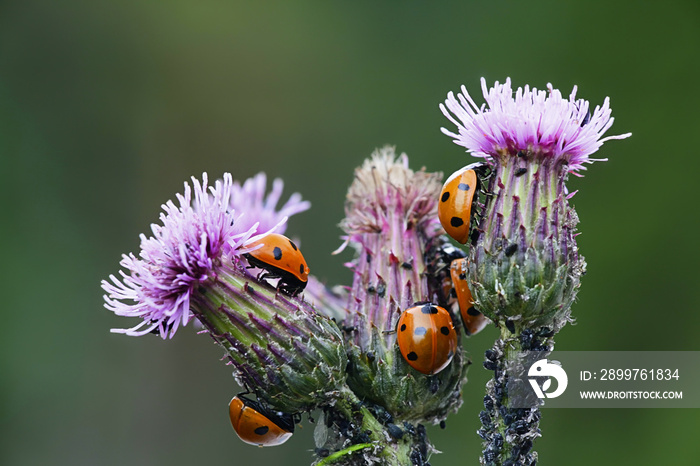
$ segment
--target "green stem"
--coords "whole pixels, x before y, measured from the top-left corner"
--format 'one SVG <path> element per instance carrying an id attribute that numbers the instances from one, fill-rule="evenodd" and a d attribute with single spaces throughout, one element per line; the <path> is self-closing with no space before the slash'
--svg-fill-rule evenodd
<path id="1" fill-rule="evenodd" d="M 372 447 L 375 445 L 372 443 L 363 443 L 361 444 L 356 444 L 334 453 L 325 458 L 316 464 L 317 466 L 321 466 L 334 463 L 338 460 L 359 450 Z"/>
<path id="2" fill-rule="evenodd" d="M 416 429 L 419 433 L 410 433 L 392 424 L 384 425 L 373 413 L 371 407 L 368 403 L 360 401 L 352 390 L 346 386 L 333 393 L 334 402 L 325 412 L 328 435 L 327 445 L 345 445 L 349 439 L 353 444 L 333 452 L 328 456 L 318 462 L 316 466 L 328 464 L 358 464 L 357 459 L 359 452 L 364 456 L 365 463 L 379 462 L 383 465 L 392 466 L 409 466 L 414 464 L 413 458 L 422 457 L 427 450 L 427 442 L 421 428 Z M 396 434 L 396 428 L 403 433 L 398 439 L 391 436 Z M 324 424 L 319 428 L 325 428 Z"/>

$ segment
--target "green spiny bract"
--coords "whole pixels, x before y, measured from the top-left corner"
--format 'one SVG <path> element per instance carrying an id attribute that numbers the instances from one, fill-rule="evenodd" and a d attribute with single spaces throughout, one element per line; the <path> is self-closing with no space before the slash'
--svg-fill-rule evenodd
<path id="1" fill-rule="evenodd" d="M 504 156 L 496 166 L 490 182 L 489 190 L 492 195 L 487 201 L 484 216 L 479 226 L 480 234 L 469 255 L 469 278 L 478 308 L 491 319 L 502 325 L 507 321 L 516 327 L 548 326 L 559 329 L 566 322 L 580 283 L 580 278 L 585 270 L 585 262 L 578 252 L 574 236 L 578 219 L 575 211 L 568 203 L 565 185 L 567 165 L 529 154 L 523 157 Z"/>
<path id="2" fill-rule="evenodd" d="M 206 292 L 197 294 L 193 302 L 193 310 L 212 336 L 226 351 L 228 357 L 235 369 L 234 376 L 241 385 L 255 392 L 257 396 L 277 409 L 290 413 L 311 410 L 330 401 L 326 394 L 344 385 L 347 360 L 346 351 L 340 330 L 333 320 L 317 312 L 312 306 L 300 299 L 285 296 L 264 284 L 246 280 L 245 270 L 234 266 L 229 270 L 222 265 L 216 278 L 206 285 Z"/>

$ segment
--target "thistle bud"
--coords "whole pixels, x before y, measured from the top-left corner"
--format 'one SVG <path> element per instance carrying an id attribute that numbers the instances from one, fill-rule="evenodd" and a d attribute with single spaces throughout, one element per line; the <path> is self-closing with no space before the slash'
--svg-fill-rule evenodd
<path id="1" fill-rule="evenodd" d="M 393 148 L 387 147 L 377 151 L 357 170 L 346 200 L 346 218 L 341 224 L 347 235 L 347 241 L 358 253 L 350 265 L 354 273 L 344 325 L 349 331 L 347 338 L 352 363 L 348 377 L 348 384 L 359 396 L 384 407 L 395 416 L 404 420 L 438 422 L 461 404 L 460 391 L 468 361 L 459 345 L 451 363 L 436 375 L 425 375 L 411 368 L 402 357 L 397 344 L 397 323 L 402 312 L 420 302 L 429 302 L 432 298 L 428 283 L 425 255 L 427 244 L 442 232 L 437 219 L 437 197 L 441 188 L 440 175 L 409 169 L 406 154 L 396 157 Z"/>

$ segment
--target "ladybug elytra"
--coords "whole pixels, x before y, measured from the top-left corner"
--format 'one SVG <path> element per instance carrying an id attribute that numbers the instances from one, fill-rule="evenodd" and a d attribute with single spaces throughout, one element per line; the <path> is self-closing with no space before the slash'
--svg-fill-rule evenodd
<path id="1" fill-rule="evenodd" d="M 473 297 L 469 288 L 466 276 L 466 270 L 467 260 L 463 258 L 453 260 L 450 271 L 462 319 L 465 327 L 465 331 L 468 336 L 476 334 L 484 328 L 488 323 L 488 319 L 479 311 L 474 306 L 473 301 Z"/>
<path id="2" fill-rule="evenodd" d="M 288 238 L 282 234 L 271 233 L 260 240 L 250 245 L 249 247 L 262 246 L 244 255 L 251 265 L 264 269 L 267 272 L 260 276 L 259 279 L 272 278 L 279 278 L 278 288 L 288 294 L 294 296 L 303 290 L 307 285 L 309 269 L 302 254 L 296 245 Z"/>
<path id="3" fill-rule="evenodd" d="M 241 395 L 233 397 L 229 405 L 229 415 L 232 426 L 241 440 L 248 444 L 262 446 L 275 446 L 283 444 L 291 437 L 294 431 L 294 421 L 293 416 L 279 412 L 274 413 L 262 407 L 262 405 Z"/>
<path id="4" fill-rule="evenodd" d="M 440 372 L 451 362 L 457 348 L 458 338 L 449 312 L 443 308 L 430 303 L 419 303 L 401 313 L 397 326 L 397 339 L 400 351 L 403 357 L 409 365 L 421 373 L 431 375 Z"/>
<path id="5" fill-rule="evenodd" d="M 469 238 L 471 222 L 478 198 L 477 194 L 481 188 L 481 179 L 485 177 L 489 166 L 481 161 L 467 166 L 453 173 L 446 181 L 441 191 L 438 207 L 438 217 L 445 231 L 453 238 L 461 244 L 465 244 Z"/>

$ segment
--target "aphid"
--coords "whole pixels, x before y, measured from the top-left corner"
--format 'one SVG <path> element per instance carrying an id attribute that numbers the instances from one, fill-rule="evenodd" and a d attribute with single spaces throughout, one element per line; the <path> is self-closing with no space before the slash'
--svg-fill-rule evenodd
<path id="1" fill-rule="evenodd" d="M 478 198 L 477 193 L 481 190 L 482 180 L 486 175 L 488 168 L 487 164 L 481 162 L 471 164 L 453 173 L 446 181 L 441 192 L 438 207 L 438 216 L 441 223 L 446 232 L 459 243 L 464 244 L 468 241 L 472 216 L 475 211 Z"/>
<path id="2" fill-rule="evenodd" d="M 451 276 L 456 294 L 461 316 L 464 323 L 465 332 L 468 336 L 476 334 L 484 328 L 489 322 L 487 318 L 473 306 L 473 297 L 469 288 L 466 273 L 467 259 L 461 258 L 453 261 L 450 268 Z"/>
<path id="3" fill-rule="evenodd" d="M 390 422 L 387 426 L 387 430 L 390 436 L 395 439 L 399 441 L 402 437 L 403 439 L 404 432 L 400 427 L 395 424 L 391 423 Z"/>
<path id="4" fill-rule="evenodd" d="M 441 371 L 451 362 L 457 347 L 458 339 L 452 320 L 448 311 L 443 308 L 430 303 L 419 303 L 401 313 L 397 326 L 398 335 L 397 339 L 400 351 L 402 355 L 409 365 L 418 371 L 425 374 L 435 374 Z"/>
<path id="5" fill-rule="evenodd" d="M 271 278 L 279 278 L 278 287 L 281 291 L 293 296 L 302 291 L 306 286 L 308 279 L 309 269 L 302 254 L 294 243 L 287 237 L 276 233 L 272 233 L 249 246 L 253 247 L 262 244 L 262 246 L 244 255 L 251 265 L 266 270 L 264 274 L 259 277 L 260 279 Z"/>
<path id="6" fill-rule="evenodd" d="M 291 437 L 294 431 L 294 416 L 279 412 L 273 412 L 265 408 L 259 403 L 239 395 L 233 398 L 229 405 L 229 414 L 232 426 L 241 440 L 248 444 L 262 446 L 275 446 L 283 444 Z"/>

